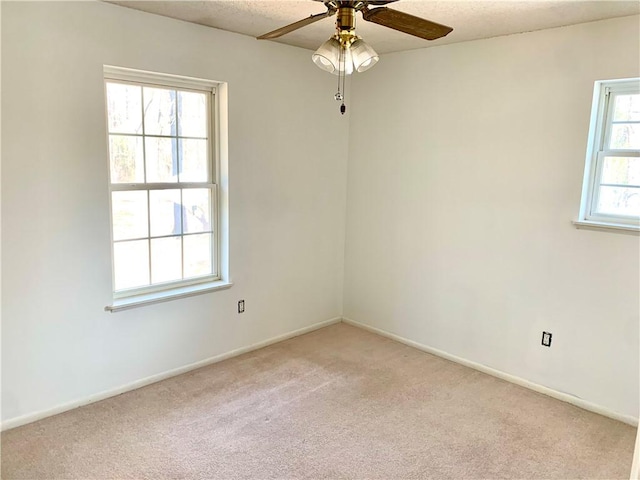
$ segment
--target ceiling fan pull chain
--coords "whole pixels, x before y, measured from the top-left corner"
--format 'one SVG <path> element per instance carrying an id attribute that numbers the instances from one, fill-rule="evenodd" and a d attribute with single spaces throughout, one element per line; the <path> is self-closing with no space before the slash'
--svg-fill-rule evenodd
<path id="1" fill-rule="evenodd" d="M 341 46 L 338 58 L 338 79 L 337 92 L 334 96 L 336 101 L 342 101 L 340 108 L 341 115 L 344 115 L 346 108 L 344 101 L 344 93 L 346 69 L 345 65 L 346 57 L 346 53 L 344 47 Z"/>
<path id="2" fill-rule="evenodd" d="M 341 48 L 339 53 L 338 60 L 338 67 L 337 92 L 334 96 L 334 97 L 336 101 L 340 101 L 344 98 L 341 92 L 340 71 L 340 67 L 342 59 L 342 50 Z"/>
<path id="3" fill-rule="evenodd" d="M 342 63 L 344 64 L 342 72 L 342 103 L 340 107 L 340 111 L 342 115 L 344 115 L 346 111 L 346 106 L 344 102 L 344 98 L 346 94 L 345 87 L 346 75 L 346 49 L 343 54 L 343 58 L 345 61 Z"/>

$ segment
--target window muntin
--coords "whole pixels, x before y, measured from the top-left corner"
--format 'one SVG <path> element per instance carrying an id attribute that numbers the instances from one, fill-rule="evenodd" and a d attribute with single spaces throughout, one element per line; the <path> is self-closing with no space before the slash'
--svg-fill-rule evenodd
<path id="1" fill-rule="evenodd" d="M 580 219 L 605 224 L 620 224 L 634 226 L 640 225 L 640 78 L 614 81 L 596 82 L 590 138 L 587 155 L 587 166 Z"/>
<path id="2" fill-rule="evenodd" d="M 146 73 L 143 82 L 106 74 L 105 82 L 107 113 L 112 230 L 114 297 L 120 298 L 193 284 L 218 280 L 217 198 L 213 127 L 214 86 L 191 85 Z"/>

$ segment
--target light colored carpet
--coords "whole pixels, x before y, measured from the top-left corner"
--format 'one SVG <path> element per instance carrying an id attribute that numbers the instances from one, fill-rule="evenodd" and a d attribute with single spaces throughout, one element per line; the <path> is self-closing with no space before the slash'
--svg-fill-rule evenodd
<path id="1" fill-rule="evenodd" d="M 358 478 L 379 479 L 549 478 L 564 479 L 585 478 L 628 479 L 636 429 L 354 327 L 339 324 L 106 400 L 2 433 L 2 478 L 6 479 L 73 479 L 252 478 Z"/>

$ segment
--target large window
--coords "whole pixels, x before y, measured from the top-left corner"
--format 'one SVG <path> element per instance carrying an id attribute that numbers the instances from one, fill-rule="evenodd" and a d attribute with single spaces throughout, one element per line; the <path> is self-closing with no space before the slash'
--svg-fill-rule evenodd
<path id="1" fill-rule="evenodd" d="M 579 222 L 625 227 L 629 229 L 637 229 L 640 223 L 640 79 L 618 80 L 596 82 L 590 131 L 582 201 Z"/>
<path id="2" fill-rule="evenodd" d="M 219 280 L 219 264 L 217 171 L 214 116 L 215 84 L 160 75 L 131 73 L 105 69 L 105 79 L 110 181 L 114 298 L 134 296 Z"/>

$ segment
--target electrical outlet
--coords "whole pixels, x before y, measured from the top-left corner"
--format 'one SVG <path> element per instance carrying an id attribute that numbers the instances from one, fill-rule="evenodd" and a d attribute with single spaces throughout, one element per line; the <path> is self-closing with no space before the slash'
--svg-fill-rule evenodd
<path id="1" fill-rule="evenodd" d="M 551 346 L 552 337 L 552 333 L 547 332 L 543 332 L 542 337 L 542 343 L 540 343 L 544 346 L 549 347 Z"/>
<path id="2" fill-rule="evenodd" d="M 238 303 L 238 313 L 244 313 L 245 309 L 245 301 L 243 300 L 239 300 Z"/>

